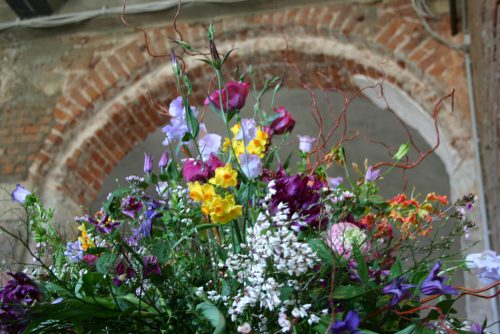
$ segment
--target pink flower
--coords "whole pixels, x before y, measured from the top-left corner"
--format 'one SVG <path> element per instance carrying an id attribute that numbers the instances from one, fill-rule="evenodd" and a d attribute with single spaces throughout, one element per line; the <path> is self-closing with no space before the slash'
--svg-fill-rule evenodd
<path id="1" fill-rule="evenodd" d="M 217 109 L 221 110 L 221 104 L 220 106 L 221 99 L 223 104 L 222 108 L 227 112 L 231 110 L 237 109 L 241 109 L 245 104 L 247 96 L 248 95 L 250 86 L 249 83 L 241 82 L 242 83 L 233 81 L 226 83 L 226 85 L 223 89 L 214 91 L 210 96 L 205 99 L 204 105 L 208 105 L 213 104 Z"/>
<path id="2" fill-rule="evenodd" d="M 337 254 L 348 260 L 351 256 L 355 245 L 361 248 L 361 252 L 364 254 L 369 250 L 370 246 L 369 242 L 367 242 L 367 236 L 360 228 L 353 224 L 348 222 L 340 222 L 331 226 L 327 233 L 326 242 L 331 249 Z"/>
<path id="3" fill-rule="evenodd" d="M 270 124 L 270 129 L 273 134 L 281 135 L 292 131 L 295 125 L 295 121 L 289 112 L 285 109 L 286 108 L 282 106 L 274 109 L 274 112 L 280 115 Z"/>
<path id="4" fill-rule="evenodd" d="M 194 181 L 206 182 L 207 180 L 215 175 L 215 170 L 216 168 L 224 166 L 224 163 L 219 160 L 218 158 L 211 154 L 207 162 L 203 162 L 200 160 L 190 159 L 186 160 L 182 169 L 182 174 L 184 179 L 188 182 L 196 182 Z"/>

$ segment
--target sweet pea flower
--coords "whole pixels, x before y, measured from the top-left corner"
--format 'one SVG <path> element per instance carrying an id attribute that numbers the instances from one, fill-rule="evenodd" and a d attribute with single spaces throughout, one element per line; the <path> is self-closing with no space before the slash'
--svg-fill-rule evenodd
<path id="1" fill-rule="evenodd" d="M 343 320 L 339 321 L 336 321 L 331 329 L 331 334 L 361 334 L 361 331 L 359 329 L 360 319 L 358 313 L 355 311 L 349 311 Z"/>
<path id="2" fill-rule="evenodd" d="M 170 103 L 168 112 L 171 117 L 170 123 L 162 128 L 162 132 L 167 136 L 163 142 L 163 145 L 167 146 L 171 144 L 172 142 L 182 140 L 186 133 L 190 132 L 187 122 L 186 117 L 186 111 L 183 105 L 183 101 L 181 96 L 179 96 Z M 197 109 L 191 106 L 192 111 L 194 116 L 197 117 Z"/>
<path id="3" fill-rule="evenodd" d="M 239 157 L 240 164 L 243 172 L 249 179 L 254 179 L 261 175 L 262 173 L 262 163 L 260 159 L 257 155 L 253 154 L 240 154 Z"/>
<path id="4" fill-rule="evenodd" d="M 448 280 L 446 276 L 438 276 L 439 270 L 440 272 L 441 265 L 439 261 L 437 261 L 426 278 L 422 284 L 420 288 L 421 292 L 425 295 L 429 295 L 446 294 L 454 295 L 459 294 L 457 290 L 451 286 L 445 285 L 444 281 Z"/>
<path id="5" fill-rule="evenodd" d="M 207 161 L 210 157 L 212 155 L 216 156 L 218 155 L 218 151 L 221 145 L 221 136 L 217 134 L 212 133 L 208 133 L 198 140 L 198 143 L 199 149 L 201 153 L 201 157 L 203 161 Z"/>
<path id="6" fill-rule="evenodd" d="M 19 184 L 17 184 L 15 189 L 14 190 L 11 194 L 11 198 L 12 200 L 21 204 L 24 204 L 25 201 L 27 196 L 31 194 L 31 192 L 26 189 Z"/>
<path id="7" fill-rule="evenodd" d="M 316 138 L 315 138 L 308 136 L 299 136 L 301 135 L 298 136 L 299 140 L 299 150 L 304 153 L 308 153 L 312 151 L 315 141 L 316 143 Z"/>
<path id="8" fill-rule="evenodd" d="M 496 281 L 500 281 L 500 255 L 497 255 L 496 252 L 490 250 L 486 250 L 481 253 L 470 254 L 466 256 L 467 267 L 475 272 L 479 279 L 485 284 L 489 285 L 495 283 Z"/>
<path id="9" fill-rule="evenodd" d="M 295 121 L 289 112 L 282 106 L 274 109 L 274 112 L 280 115 L 271 123 L 270 128 L 271 133 L 274 134 L 281 135 L 292 131 L 295 125 Z"/>
<path id="10" fill-rule="evenodd" d="M 245 105 L 246 99 L 248 95 L 250 86 L 249 83 L 232 81 L 227 83 L 223 89 L 214 91 L 211 95 L 206 98 L 203 104 L 207 106 L 211 104 L 217 109 L 221 110 L 220 102 L 222 99 L 222 109 L 226 112 L 233 110 L 237 110 L 241 109 Z"/>
<path id="11" fill-rule="evenodd" d="M 240 123 L 239 124 L 239 130 L 237 134 L 236 132 L 234 139 L 239 140 L 243 140 L 244 144 L 247 145 L 256 137 L 257 131 L 257 125 L 254 119 L 242 119 Z"/>

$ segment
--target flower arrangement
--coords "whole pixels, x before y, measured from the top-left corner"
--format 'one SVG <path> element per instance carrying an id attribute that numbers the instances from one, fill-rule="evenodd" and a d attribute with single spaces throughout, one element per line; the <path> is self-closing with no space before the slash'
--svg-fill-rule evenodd
<path id="1" fill-rule="evenodd" d="M 150 333 L 399 333 L 484 333 L 488 325 L 468 322 L 455 316 L 453 302 L 466 295 L 493 298 L 482 293 L 500 284 L 500 257 L 493 252 L 467 255 L 467 260 L 455 261 L 446 251 L 473 226 L 467 215 L 476 201 L 473 195 L 467 195 L 450 205 L 446 197 L 431 193 L 422 198 L 401 194 L 385 200 L 379 193 L 378 182 L 409 153 L 410 145 L 402 144 L 388 170 L 376 165 L 356 169 L 358 175 L 349 175 L 341 141 L 325 153 L 320 137 L 298 136 L 299 159 L 296 166 L 291 166 L 290 159 L 280 160 L 280 146 L 293 130 L 296 121 L 283 105 L 268 111 L 260 105 L 260 97 L 269 90 L 276 94 L 281 86 L 279 78 L 270 78 L 259 92 L 255 87 L 252 70 L 229 81 L 223 69 L 230 52 L 220 56 L 214 41 L 213 25 L 208 30 L 210 52 L 201 59 L 213 68 L 217 86 L 204 100 L 204 108 L 218 114 L 226 130 L 224 136 L 208 132 L 195 107 L 190 105 L 192 86 L 181 59 L 172 50 L 171 63 L 177 79 L 179 94 L 166 109 L 172 120 L 163 129 L 167 151 L 160 157 L 156 169 L 153 156 L 145 155 L 143 176 L 128 176 L 128 186 L 111 192 L 98 213 L 75 218 L 79 237 L 66 242 L 57 233 L 51 222 L 52 211 L 44 208 L 36 195 L 18 185 L 11 197 L 23 205 L 27 214 L 27 227 L 34 244 L 24 242 L 35 261 L 25 272 L 9 273 L 11 279 L 0 289 L 0 332 Z M 479 291 L 454 286 L 447 275 L 468 269 L 475 270 L 488 286 Z M 252 92 L 256 97 L 253 118 L 244 118 L 240 112 Z M 335 162 L 346 170 L 345 177 L 328 177 Z M 187 54 L 197 52 L 185 42 L 177 41 Z M 443 224 L 455 226 L 445 235 L 440 228 Z M 439 237 L 429 238 L 431 231 Z"/>

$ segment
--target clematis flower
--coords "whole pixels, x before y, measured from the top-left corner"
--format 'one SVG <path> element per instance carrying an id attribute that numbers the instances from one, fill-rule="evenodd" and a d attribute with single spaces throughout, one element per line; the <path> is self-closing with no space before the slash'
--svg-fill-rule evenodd
<path id="1" fill-rule="evenodd" d="M 150 255 L 149 256 L 145 256 L 143 260 L 144 272 L 144 276 L 147 277 L 154 273 L 154 274 L 159 275 L 161 275 L 161 271 L 160 266 L 158 263 L 158 260 L 156 256 Z"/>
<path id="2" fill-rule="evenodd" d="M 304 153 L 308 153 L 312 151 L 314 143 L 316 142 L 316 138 L 315 138 L 308 136 L 299 136 L 301 135 L 298 136 L 299 140 L 299 150 Z"/>
<path id="3" fill-rule="evenodd" d="M 281 135 L 292 131 L 295 125 L 295 121 L 289 112 L 282 106 L 274 109 L 274 112 L 280 115 L 271 123 L 270 128 L 271 133 L 274 134 Z"/>
<path id="4" fill-rule="evenodd" d="M 153 166 L 153 161 L 154 159 L 152 155 L 145 153 L 144 154 L 144 172 L 145 174 L 149 174 L 152 172 Z"/>
<path id="5" fill-rule="evenodd" d="M 393 307 L 397 305 L 401 301 L 404 299 L 410 298 L 412 294 L 410 289 L 414 288 L 414 285 L 402 283 L 406 280 L 402 277 L 394 280 L 389 284 L 382 288 L 382 293 L 391 295 L 393 296 L 390 302 L 390 306 Z"/>
<path id="6" fill-rule="evenodd" d="M 355 245 L 358 246 L 363 254 L 367 253 L 370 247 L 370 244 L 367 240 L 366 234 L 357 226 L 348 222 L 339 222 L 331 226 L 327 233 L 326 242 L 331 249 L 337 254 L 347 259 L 350 259 Z"/>
<path id="7" fill-rule="evenodd" d="M 243 173 L 250 179 L 254 179 L 261 175 L 262 173 L 262 163 L 260 159 L 257 155 L 253 154 L 243 154 L 239 155 L 239 160 Z"/>
<path id="8" fill-rule="evenodd" d="M 163 142 L 163 145 L 167 146 L 171 144 L 172 142 L 182 140 L 186 133 L 190 132 L 187 122 L 186 117 L 186 111 L 183 105 L 183 101 L 181 96 L 179 96 L 170 103 L 169 108 L 169 115 L 172 117 L 169 124 L 162 128 L 162 132 L 167 136 Z M 197 109 L 191 106 L 192 111 L 194 116 L 197 117 Z"/>
<path id="9" fill-rule="evenodd" d="M 423 282 L 420 288 L 421 292 L 425 295 L 449 294 L 453 295 L 458 294 L 457 290 L 451 286 L 445 285 L 444 283 L 447 279 L 446 275 L 441 277 L 437 275 L 440 271 L 441 265 L 439 261 L 437 261 L 431 270 L 430 274 L 426 278 Z"/>
<path id="10" fill-rule="evenodd" d="M 17 203 L 24 204 L 25 201 L 27 196 L 31 194 L 31 192 L 26 189 L 19 184 L 17 184 L 15 189 L 14 190 L 11 194 L 12 201 L 19 202 Z"/>
<path id="11" fill-rule="evenodd" d="M 138 201 L 136 197 L 132 196 L 127 196 L 129 197 L 124 198 L 121 203 L 121 208 L 123 213 L 133 219 L 136 218 L 137 214 L 139 213 L 143 206 L 143 204 L 139 201 Z"/>
<path id="12" fill-rule="evenodd" d="M 248 95 L 250 86 L 249 83 L 243 82 L 237 82 L 233 81 L 227 83 L 223 89 L 214 91 L 211 95 L 206 98 L 203 104 L 207 106 L 211 104 L 217 109 L 221 110 L 220 102 L 222 99 L 222 109 L 226 112 L 233 110 L 237 110 L 241 109 L 245 105 L 246 99 Z"/>
<path id="13" fill-rule="evenodd" d="M 349 311 L 343 320 L 335 322 L 331 330 L 331 334 L 361 334 L 361 331 L 359 329 L 360 319 L 358 313 L 354 311 Z"/>
<path id="14" fill-rule="evenodd" d="M 365 183 L 369 182 L 373 182 L 379 178 L 381 174 L 381 171 L 378 169 L 373 169 L 372 166 L 369 166 L 366 172 L 365 177 Z"/>
<path id="15" fill-rule="evenodd" d="M 467 267 L 473 270 L 481 281 L 485 284 L 492 284 L 500 280 L 500 255 L 497 256 L 496 252 L 490 250 L 486 250 L 481 253 L 470 254 L 466 256 Z"/>
<path id="16" fill-rule="evenodd" d="M 146 212 L 144 221 L 140 224 L 139 229 L 139 233 L 140 233 L 142 237 L 148 237 L 151 235 L 152 229 L 153 220 L 162 216 L 162 213 L 156 210 L 160 207 L 160 203 L 152 202 L 148 207 L 147 211 Z"/>

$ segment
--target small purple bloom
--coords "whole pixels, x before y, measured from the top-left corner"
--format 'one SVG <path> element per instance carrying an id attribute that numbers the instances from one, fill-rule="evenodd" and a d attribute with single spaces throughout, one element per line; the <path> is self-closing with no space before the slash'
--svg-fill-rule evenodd
<path id="1" fill-rule="evenodd" d="M 150 255 L 149 256 L 145 256 L 143 260 L 144 270 L 144 276 L 147 277 L 151 275 L 153 273 L 157 275 L 161 275 L 161 271 L 160 266 L 158 263 L 158 260 L 156 256 Z"/>
<path id="2" fill-rule="evenodd" d="M 144 154 L 144 172 L 145 174 L 149 174 L 152 172 L 153 166 L 153 162 L 154 158 L 152 155 L 145 153 Z"/>
<path id="3" fill-rule="evenodd" d="M 331 334 L 362 334 L 359 330 L 360 319 L 358 313 L 354 311 L 349 311 L 343 320 L 335 322 L 331 330 Z"/>
<path id="4" fill-rule="evenodd" d="M 124 198 L 121 203 L 121 208 L 123 213 L 133 219 L 137 217 L 135 216 L 139 213 L 143 206 L 144 205 L 133 196 L 129 196 L 125 198 Z"/>
<path id="5" fill-rule="evenodd" d="M 261 175 L 262 173 L 262 163 L 260 159 L 257 155 L 253 154 L 240 154 L 239 157 L 241 167 L 244 174 L 250 179 L 254 179 Z"/>
<path id="6" fill-rule="evenodd" d="M 43 297 L 42 293 L 36 284 L 25 274 L 21 272 L 7 274 L 14 278 L 8 282 L 0 291 L 0 302 L 3 304 L 23 304 L 30 305 L 37 301 L 41 301 Z"/>
<path id="7" fill-rule="evenodd" d="M 299 136 L 301 135 L 298 136 L 299 140 L 299 150 L 304 153 L 308 153 L 312 151 L 314 144 L 315 143 L 317 139 L 309 136 Z"/>
<path id="8" fill-rule="evenodd" d="M 27 196 L 31 194 L 31 192 L 26 189 L 19 184 L 17 184 L 15 189 L 11 194 L 12 201 L 19 202 L 17 203 L 24 204 L 25 201 Z"/>
<path id="9" fill-rule="evenodd" d="M 373 169 L 372 166 L 369 166 L 366 172 L 365 177 L 365 182 L 373 182 L 379 178 L 381 174 L 381 173 L 380 169 Z"/>
<path id="10" fill-rule="evenodd" d="M 84 253 L 81 243 L 78 239 L 74 242 L 68 242 L 66 245 L 66 250 L 64 254 L 71 262 L 75 263 L 79 262 L 83 259 Z"/>
<path id="11" fill-rule="evenodd" d="M 139 227 L 139 233 L 140 233 L 142 237 L 148 237 L 151 235 L 152 229 L 153 220 L 161 216 L 163 214 L 160 212 L 156 211 L 160 204 L 153 202 L 148 208 L 146 212 L 144 221 L 143 221 Z"/>
<path id="12" fill-rule="evenodd" d="M 338 188 L 339 185 L 343 182 L 343 178 L 342 177 L 338 177 L 332 178 L 334 177 L 328 177 L 327 179 L 328 185 L 330 188 L 334 190 Z"/>
<path id="13" fill-rule="evenodd" d="M 393 307 L 397 305 L 401 301 L 404 299 L 410 298 L 412 294 L 410 289 L 414 288 L 414 285 L 408 284 L 403 284 L 405 278 L 400 277 L 382 288 L 382 293 L 391 295 L 393 296 L 390 302 L 390 306 Z"/>
<path id="14" fill-rule="evenodd" d="M 471 332 L 478 334 L 484 334 L 484 330 L 482 326 L 478 323 L 474 322 L 472 322 L 470 330 L 471 330 Z"/>
<path id="15" fill-rule="evenodd" d="M 458 294 L 457 290 L 451 286 L 445 285 L 444 283 L 447 279 L 446 275 L 441 277 L 437 275 L 440 271 L 441 265 L 438 260 L 433 267 L 430 273 L 423 282 L 420 288 L 421 292 L 425 295 L 449 294 L 453 295 Z"/>
<path id="16" fill-rule="evenodd" d="M 168 164 L 170 160 L 169 161 L 169 156 L 167 152 L 163 152 L 163 153 L 160 158 L 158 164 L 159 168 L 161 169 L 165 168 Z"/>
<path id="17" fill-rule="evenodd" d="M 497 255 L 496 252 L 490 250 L 486 250 L 481 253 L 470 254 L 466 256 L 467 268 L 474 270 L 479 279 L 485 284 L 492 284 L 500 280 L 500 255 Z"/>
<path id="18" fill-rule="evenodd" d="M 135 272 L 131 267 L 127 267 L 123 261 L 122 261 L 117 265 L 116 269 L 116 273 L 117 275 L 113 280 L 114 285 L 118 287 L 126 280 L 131 278 L 135 276 Z"/>
<path id="19" fill-rule="evenodd" d="M 170 124 L 162 128 L 162 132 L 165 132 L 166 138 L 163 143 L 166 147 L 175 141 L 182 140 L 185 134 L 190 132 L 187 123 L 186 117 L 186 113 L 185 109 L 183 105 L 183 101 L 181 96 L 179 96 L 170 103 L 169 108 L 169 113 L 171 117 Z M 191 109 L 195 117 L 197 116 L 197 112 L 195 108 L 191 106 Z"/>
<path id="20" fill-rule="evenodd" d="M 109 214 L 99 212 L 96 216 L 96 218 L 86 215 L 82 217 L 78 217 L 76 220 L 80 223 L 86 222 L 92 225 L 94 225 L 99 233 L 104 233 L 108 234 L 112 232 L 116 227 L 120 225 L 120 222 L 115 221 L 111 221 Z"/>

